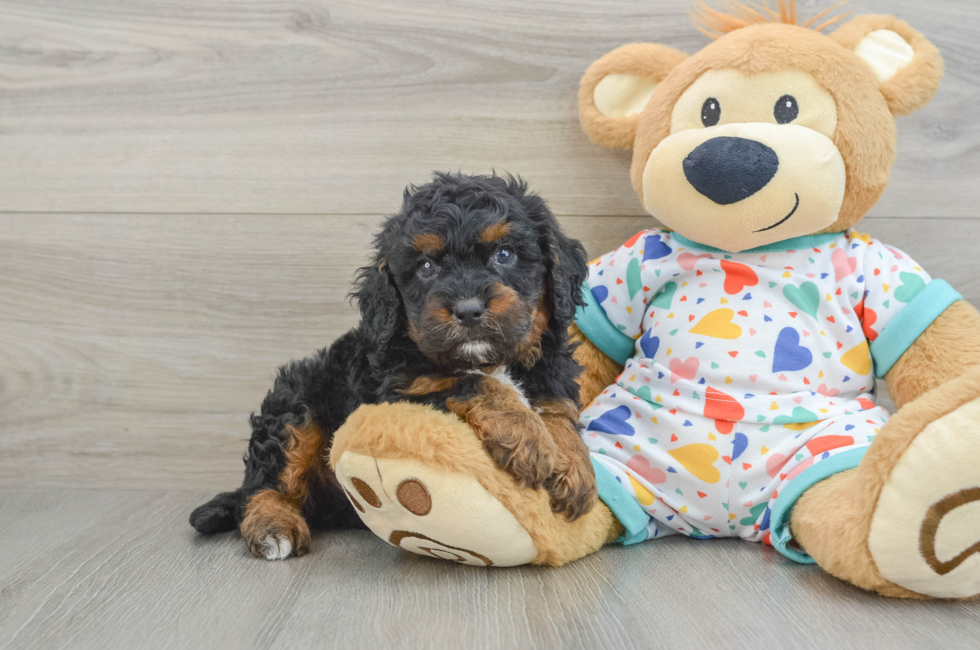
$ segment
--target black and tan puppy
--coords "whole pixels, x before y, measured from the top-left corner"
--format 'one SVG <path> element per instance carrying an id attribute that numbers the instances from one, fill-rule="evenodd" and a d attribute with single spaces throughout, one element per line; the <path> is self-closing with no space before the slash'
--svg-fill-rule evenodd
<path id="1" fill-rule="evenodd" d="M 364 527 L 325 462 L 334 432 L 359 405 L 390 401 L 415 401 L 453 412 L 467 421 L 493 458 L 523 485 L 549 490 L 554 511 L 571 520 L 589 511 L 596 501 L 595 479 L 586 448 L 578 435 L 578 372 L 565 332 L 579 303 L 587 268 L 582 244 L 565 236 L 543 200 L 514 178 L 436 174 L 432 182 L 406 190 L 401 211 L 387 220 L 375 241 L 374 263 L 360 270 L 356 291 L 362 322 L 327 349 L 282 367 L 258 414 L 251 417 L 252 434 L 245 460 L 245 478 L 239 490 L 220 494 L 191 513 L 191 525 L 203 534 L 239 529 L 253 554 L 275 560 L 308 551 L 311 528 Z"/>

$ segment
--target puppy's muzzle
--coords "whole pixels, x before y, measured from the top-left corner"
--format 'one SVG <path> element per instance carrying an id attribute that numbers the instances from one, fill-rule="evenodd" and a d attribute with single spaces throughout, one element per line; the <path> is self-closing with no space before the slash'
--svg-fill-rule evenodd
<path id="1" fill-rule="evenodd" d="M 461 326 L 469 328 L 475 327 L 481 323 L 486 313 L 486 305 L 483 300 L 476 298 L 471 298 L 457 302 L 453 308 L 453 314 Z"/>

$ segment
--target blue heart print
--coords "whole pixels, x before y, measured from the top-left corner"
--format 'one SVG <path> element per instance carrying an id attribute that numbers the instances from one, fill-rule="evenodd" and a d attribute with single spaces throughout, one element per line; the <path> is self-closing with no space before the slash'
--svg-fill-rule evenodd
<path id="1" fill-rule="evenodd" d="M 608 296 L 608 289 L 602 285 L 597 285 L 599 286 L 591 287 L 592 296 L 593 295 L 597 302 L 601 304 Z"/>
<path id="2" fill-rule="evenodd" d="M 628 422 L 632 414 L 630 408 L 624 404 L 616 408 L 606 412 L 589 423 L 587 430 L 607 433 L 613 435 L 633 436 L 635 432 L 634 428 Z"/>
<path id="3" fill-rule="evenodd" d="M 768 530 L 770 527 L 771 514 L 771 510 L 768 505 L 764 513 L 763 518 L 760 524 L 760 530 Z"/>
<path id="4" fill-rule="evenodd" d="M 811 364 L 813 359 L 811 351 L 800 344 L 800 335 L 794 328 L 786 327 L 781 330 L 777 338 L 773 359 L 772 372 L 803 370 Z"/>
<path id="5" fill-rule="evenodd" d="M 747 436 L 742 433 L 736 433 L 733 440 L 733 444 L 734 446 L 731 458 L 735 460 L 743 453 L 747 446 L 748 442 Z"/>
<path id="6" fill-rule="evenodd" d="M 652 330 L 648 330 L 640 340 L 640 344 L 644 358 L 654 358 L 659 348 L 660 342 L 659 337 L 652 335 Z"/>
<path id="7" fill-rule="evenodd" d="M 667 256 L 672 253 L 672 248 L 661 240 L 661 235 L 647 236 L 644 241 L 644 250 L 643 261 L 654 259 L 659 259 Z"/>

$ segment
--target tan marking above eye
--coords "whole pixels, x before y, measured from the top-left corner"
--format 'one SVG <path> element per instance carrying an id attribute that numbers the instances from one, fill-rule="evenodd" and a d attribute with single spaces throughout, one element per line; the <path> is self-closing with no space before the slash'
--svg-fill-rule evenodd
<path id="1" fill-rule="evenodd" d="M 705 72 L 682 94 L 673 108 L 670 133 L 674 134 L 687 129 L 705 129 L 702 119 L 702 109 L 707 98 L 715 98 L 720 106 L 718 125 L 742 123 L 778 123 L 774 113 L 776 102 L 786 95 L 795 98 L 799 112 L 791 124 L 809 128 L 833 140 L 837 127 L 837 105 L 832 95 L 810 74 L 799 70 L 788 70 L 748 75 L 733 69 L 718 69 Z"/>
<path id="2" fill-rule="evenodd" d="M 401 504 L 409 511 L 418 516 L 425 516 L 431 511 L 432 505 L 431 497 L 428 490 L 420 480 L 413 478 L 402 480 L 396 488 L 396 497 Z"/>
<path id="3" fill-rule="evenodd" d="M 501 239 L 509 233 L 510 225 L 506 222 L 502 221 L 494 224 L 484 229 L 481 235 L 481 240 L 485 243 L 489 243 Z"/>
<path id="4" fill-rule="evenodd" d="M 367 483 L 360 479 L 352 476 L 351 481 L 355 489 L 368 504 L 375 508 L 379 508 L 382 504 L 380 499 L 371 487 Z"/>
<path id="5" fill-rule="evenodd" d="M 445 244 L 443 237 L 434 233 L 425 233 L 415 235 L 413 239 L 413 245 L 415 249 L 421 252 L 438 252 L 442 250 Z"/>

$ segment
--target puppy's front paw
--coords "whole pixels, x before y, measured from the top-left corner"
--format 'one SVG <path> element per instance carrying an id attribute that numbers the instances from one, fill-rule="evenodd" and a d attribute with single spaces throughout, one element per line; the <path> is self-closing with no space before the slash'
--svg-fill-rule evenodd
<path id="1" fill-rule="evenodd" d="M 291 540 L 279 534 L 264 538 L 257 543 L 254 542 L 249 545 L 252 553 L 258 557 L 263 557 L 268 560 L 275 560 L 286 559 L 292 555 L 293 546 Z"/>
<path id="2" fill-rule="evenodd" d="M 594 470 L 587 454 L 583 457 L 559 458 L 559 468 L 544 484 L 551 498 L 552 511 L 563 516 L 567 521 L 573 521 L 591 511 L 597 503 L 597 488 Z"/>
<path id="3" fill-rule="evenodd" d="M 303 555 L 309 550 L 311 538 L 309 527 L 296 507 L 285 501 L 279 493 L 274 490 L 263 490 L 252 497 L 246 508 L 246 513 L 241 526 L 241 534 L 252 554 L 257 557 L 272 560 L 286 559 L 292 555 Z"/>
<path id="4" fill-rule="evenodd" d="M 537 489 L 553 474 L 557 456 L 556 446 L 544 430 L 543 435 L 539 432 L 528 434 L 527 428 L 522 429 L 519 422 L 510 423 L 512 418 L 502 418 L 493 424 L 493 429 L 483 431 L 483 446 L 499 467 L 511 474 L 522 486 Z"/>

